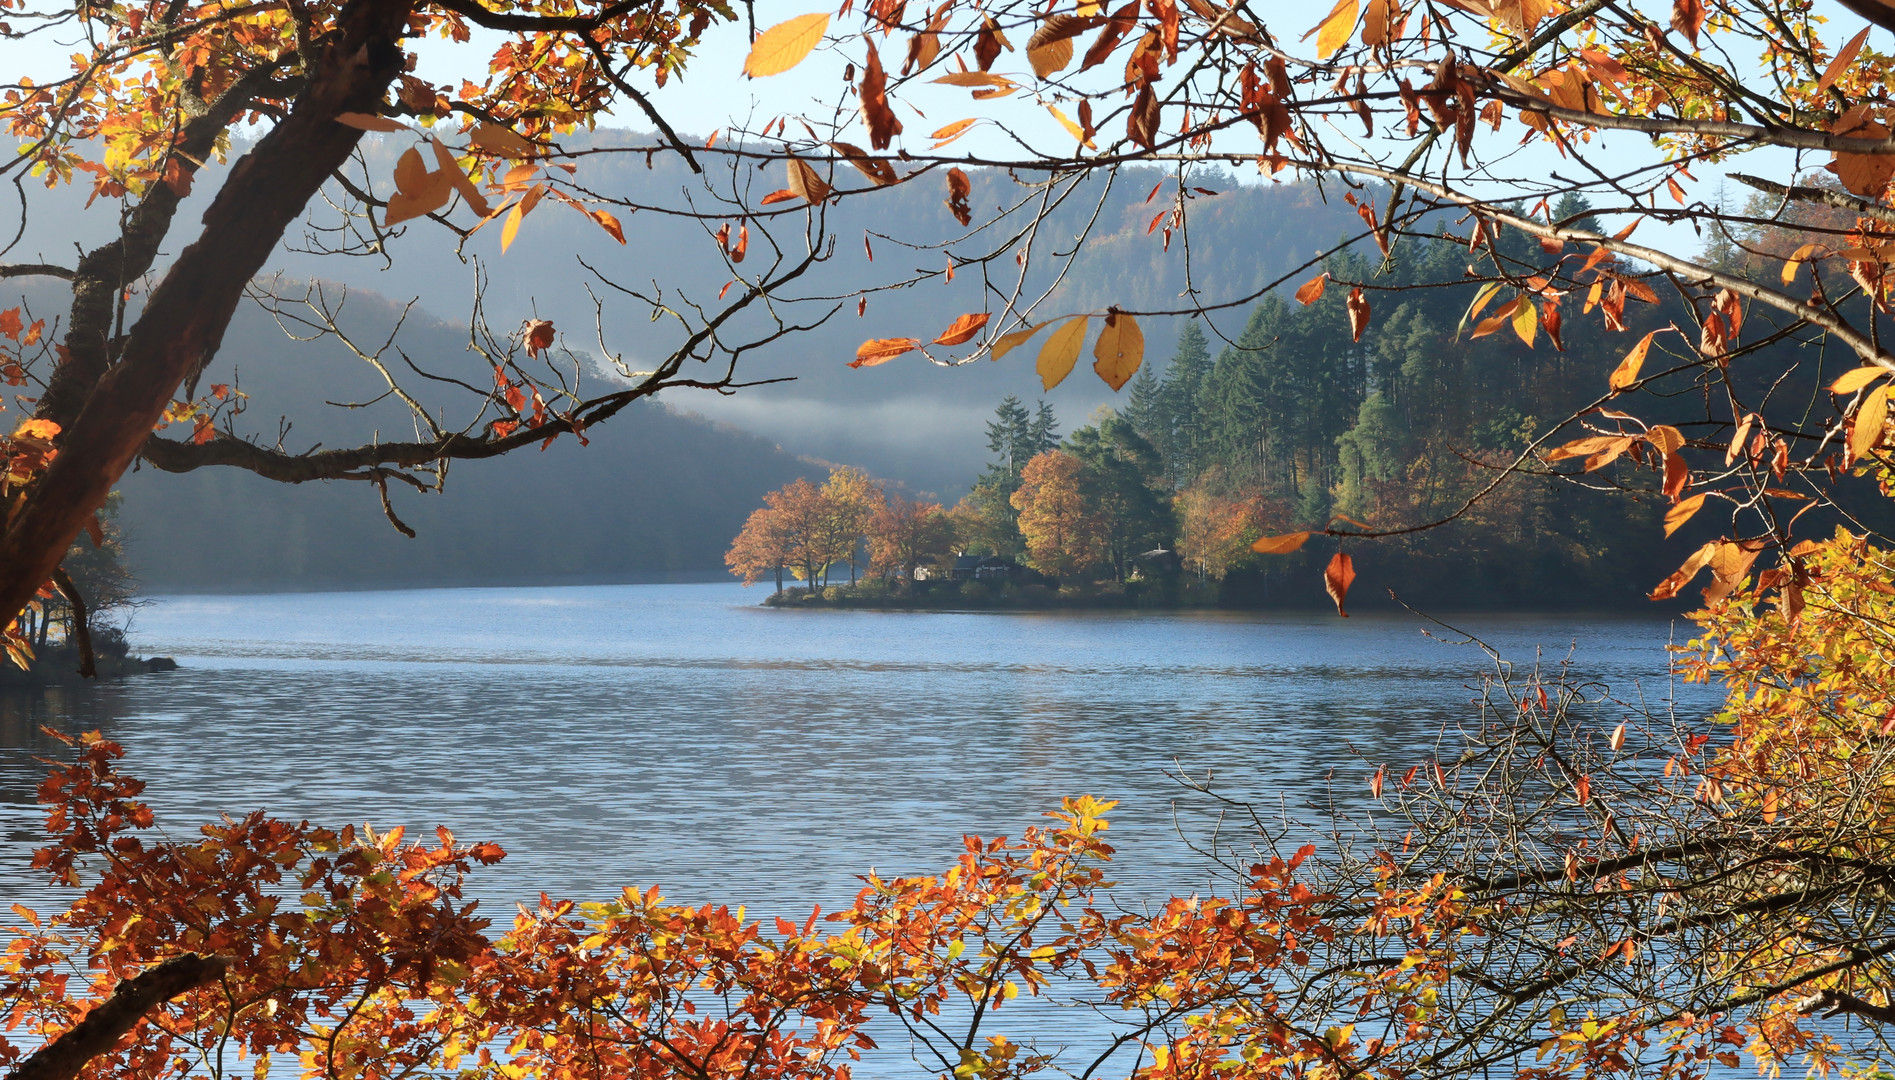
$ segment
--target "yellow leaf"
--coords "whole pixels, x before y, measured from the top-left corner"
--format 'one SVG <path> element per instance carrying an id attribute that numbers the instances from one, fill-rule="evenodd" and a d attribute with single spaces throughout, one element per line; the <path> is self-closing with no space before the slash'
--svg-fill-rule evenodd
<path id="1" fill-rule="evenodd" d="M 973 71 L 954 72 L 930 81 L 937 83 L 961 87 L 1003 89 L 1015 88 L 1018 84 L 1003 76 L 989 72 Z"/>
<path id="2" fill-rule="evenodd" d="M 1852 394 L 1879 378 L 1890 373 L 1888 368 L 1872 365 L 1857 368 L 1844 374 L 1831 385 L 1830 392 L 1837 394 Z"/>
<path id="3" fill-rule="evenodd" d="M 508 214 L 503 225 L 501 243 L 503 253 L 509 248 L 517 234 L 524 216 L 523 202 L 514 205 Z"/>
<path id="4" fill-rule="evenodd" d="M 1134 375 L 1142 362 L 1144 347 L 1143 335 L 1132 315 L 1121 312 L 1107 314 L 1103 328 L 1094 346 L 1095 371 L 1116 393 Z"/>
<path id="5" fill-rule="evenodd" d="M 1055 119 L 1078 141 L 1087 145 L 1092 145 L 1090 141 L 1086 140 L 1083 129 L 1057 107 L 1052 105 L 1047 105 L 1048 110 Z"/>
<path id="6" fill-rule="evenodd" d="M 978 122 L 977 118 L 969 118 L 954 122 L 941 128 L 928 137 L 937 140 L 932 148 L 937 149 L 958 138 Z"/>
<path id="7" fill-rule="evenodd" d="M 1538 311 L 1536 305 L 1522 298 L 1511 320 L 1516 335 L 1529 347 L 1533 346 L 1538 324 Z"/>
<path id="8" fill-rule="evenodd" d="M 1668 456 L 1677 452 L 1684 444 L 1684 437 L 1679 429 L 1668 425 L 1656 425 L 1647 434 L 1647 439 L 1664 455 Z"/>
<path id="9" fill-rule="evenodd" d="M 1817 243 L 1807 243 L 1797 248 L 1786 262 L 1781 274 L 1781 282 L 1786 285 L 1790 284 L 1794 279 L 1802 263 L 1815 253 L 1825 250 L 1825 246 Z"/>
<path id="10" fill-rule="evenodd" d="M 1850 443 L 1852 459 L 1857 460 L 1866 457 L 1881 440 L 1889 409 L 1890 384 L 1883 384 L 1871 393 L 1858 408 Z"/>
<path id="11" fill-rule="evenodd" d="M 831 18 L 825 11 L 799 16 L 771 27 L 758 36 L 743 65 L 744 73 L 753 78 L 769 76 L 789 70 L 802 62 L 821 40 Z"/>
<path id="12" fill-rule="evenodd" d="M 453 192 L 452 177 L 445 172 L 438 171 L 425 174 L 424 180 L 413 190 L 398 191 L 389 198 L 386 209 L 385 227 L 392 227 L 398 223 L 436 211 L 447 203 Z"/>
<path id="13" fill-rule="evenodd" d="M 470 144 L 475 147 L 516 160 L 532 157 L 536 151 L 535 145 L 506 127 L 495 124 L 479 124 L 469 136 Z"/>
<path id="14" fill-rule="evenodd" d="M 491 206 L 462 169 L 454 154 L 437 138 L 430 138 L 439 169 L 447 178 L 453 190 L 459 194 L 475 214 L 483 218 L 491 213 Z"/>
<path id="15" fill-rule="evenodd" d="M 1036 363 L 1036 369 L 1043 381 L 1043 389 L 1050 390 L 1061 383 L 1071 372 L 1081 351 L 1088 324 L 1088 317 L 1083 316 L 1069 321 L 1054 332 L 1043 346 Z"/>
<path id="16" fill-rule="evenodd" d="M 1339 0 L 1331 12 L 1319 25 L 1310 32 L 1317 36 L 1317 54 L 1319 59 L 1327 60 L 1345 44 L 1353 32 L 1358 18 L 1359 10 L 1359 0 Z"/>
<path id="17" fill-rule="evenodd" d="M 1042 323 L 1029 326 L 1002 336 L 993 343 L 990 352 L 991 359 L 997 361 L 1017 346 L 1023 344 L 1047 324 Z"/>
<path id="18" fill-rule="evenodd" d="M 1683 500 L 1668 510 L 1664 519 L 1664 535 L 1669 537 L 1701 508 L 1708 495 L 1702 493 Z"/>
<path id="19" fill-rule="evenodd" d="M 1308 531 L 1303 531 L 1261 538 L 1251 544 L 1252 551 L 1264 554 L 1287 554 L 1300 549 L 1313 533 Z"/>
<path id="20" fill-rule="evenodd" d="M 1621 391 L 1635 384 L 1654 337 L 1658 331 L 1652 331 L 1645 335 L 1628 353 L 1610 377 L 1609 386 L 1615 391 Z"/>

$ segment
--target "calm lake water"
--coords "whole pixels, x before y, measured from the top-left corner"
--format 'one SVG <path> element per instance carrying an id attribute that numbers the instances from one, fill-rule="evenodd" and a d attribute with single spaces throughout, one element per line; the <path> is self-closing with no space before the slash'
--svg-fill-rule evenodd
<path id="1" fill-rule="evenodd" d="M 1129 899 L 1189 892 L 1207 882 L 1206 867 L 1179 836 L 1202 838 L 1214 822 L 1212 801 L 1178 784 L 1173 773 L 1209 774 L 1228 795 L 1303 807 L 1333 782 L 1359 790 L 1371 761 L 1420 762 L 1448 727 L 1467 720 L 1486 656 L 1416 618 L 1302 615 L 790 612 L 757 608 L 761 590 L 704 584 L 161 598 L 138 614 L 132 635 L 139 653 L 175 655 L 183 669 L 75 690 L 0 697 L 0 895 L 47 907 L 58 902 L 25 866 L 40 823 L 32 792 L 55 745 L 36 729 L 101 730 L 128 747 L 127 768 L 151 782 L 147 795 L 176 836 L 215 814 L 265 808 L 278 815 L 429 830 L 444 823 L 464 839 L 499 841 L 511 856 L 474 882 L 473 894 L 505 903 L 547 892 L 590 900 L 656 882 L 675 901 L 747 903 L 752 917 L 846 904 L 861 872 L 928 873 L 953 861 L 962 833 L 1015 835 L 1068 794 L 1120 799 L 1112 830 Z M 1620 696 L 1700 716 L 1715 695 L 1667 678 L 1665 646 L 1692 629 L 1661 620 L 1479 616 L 1464 622 L 1518 663 L 1566 659 Z"/>

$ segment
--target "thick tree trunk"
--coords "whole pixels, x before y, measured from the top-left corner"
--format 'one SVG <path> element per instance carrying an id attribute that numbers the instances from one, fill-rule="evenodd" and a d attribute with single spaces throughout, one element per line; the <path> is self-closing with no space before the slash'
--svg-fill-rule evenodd
<path id="1" fill-rule="evenodd" d="M 139 451 L 180 384 L 215 353 L 245 286 L 262 268 L 282 236 L 333 171 L 344 165 L 362 133 L 335 121 L 338 112 L 374 112 L 403 63 L 400 40 L 413 0 L 354 0 L 342 12 L 336 32 L 291 113 L 238 162 L 205 215 L 203 232 L 183 253 L 150 296 L 145 311 L 130 332 L 119 363 L 99 378 L 75 419 L 60 438 L 58 454 L 0 540 L 0 623 L 13 620 L 55 569 L 85 521 L 98 508 Z"/>
<path id="2" fill-rule="evenodd" d="M 89 1013 L 80 1022 L 26 1059 L 7 1080 L 71 1080 L 95 1057 L 110 1050 L 155 1006 L 220 977 L 226 966 L 221 958 L 186 955 L 170 959 L 117 986 L 112 995 Z"/>

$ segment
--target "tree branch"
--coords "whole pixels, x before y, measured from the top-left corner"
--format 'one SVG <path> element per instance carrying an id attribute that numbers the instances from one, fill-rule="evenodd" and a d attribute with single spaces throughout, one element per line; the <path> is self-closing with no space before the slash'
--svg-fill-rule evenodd
<path id="1" fill-rule="evenodd" d="M 81 1021 L 33 1054 L 10 1076 L 8 1080 L 73 1080 L 95 1056 L 110 1051 L 153 1007 L 220 977 L 227 967 L 223 958 L 188 954 L 167 960 L 131 979 L 120 982 L 109 998 L 85 1015 Z"/>

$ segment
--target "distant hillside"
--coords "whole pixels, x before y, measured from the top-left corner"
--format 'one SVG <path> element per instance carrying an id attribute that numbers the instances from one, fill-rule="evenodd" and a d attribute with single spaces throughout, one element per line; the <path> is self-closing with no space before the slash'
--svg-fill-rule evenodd
<path id="1" fill-rule="evenodd" d="M 420 534 L 409 540 L 391 528 L 373 487 L 360 481 L 282 485 L 232 468 L 208 468 L 176 476 L 146 467 L 124 479 L 121 518 L 136 571 L 148 591 L 510 584 L 568 581 L 626 581 L 722 574 L 722 554 L 763 492 L 803 475 L 820 477 L 827 470 L 751 435 L 650 403 L 623 412 L 585 448 L 569 437 L 545 450 L 453 466 L 444 493 L 424 495 L 396 484 L 391 494 L 398 514 Z M 382 390 L 373 369 L 331 343 L 293 343 L 255 309 L 243 309 L 207 382 L 236 382 L 250 397 L 240 428 L 275 434 L 282 414 L 296 420 L 284 445 L 300 451 L 352 430 L 405 438 L 408 423 L 386 400 L 366 410 L 340 410 L 323 401 L 365 402 Z M 465 333 L 412 316 L 402 338 L 417 362 L 474 380 L 486 371 L 483 361 L 465 354 Z M 395 309 L 379 297 L 355 293 L 349 301 L 350 325 L 368 335 L 385 326 Z"/>

